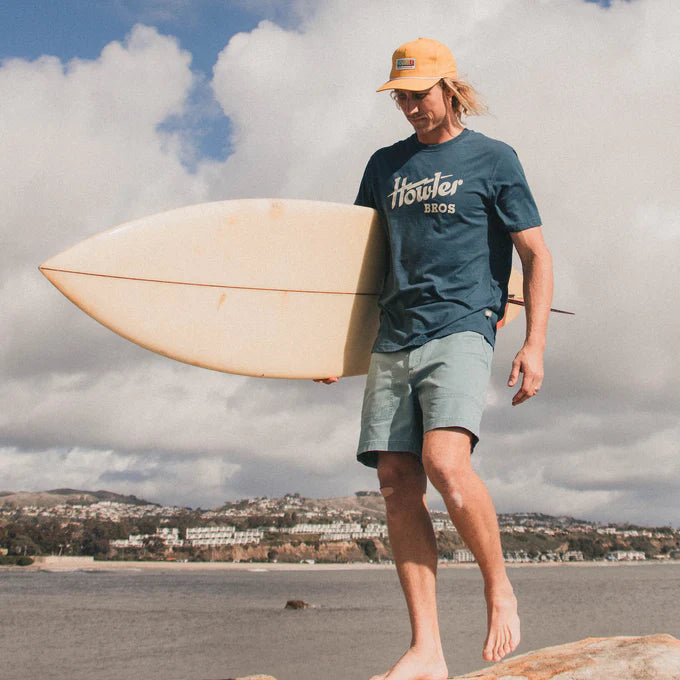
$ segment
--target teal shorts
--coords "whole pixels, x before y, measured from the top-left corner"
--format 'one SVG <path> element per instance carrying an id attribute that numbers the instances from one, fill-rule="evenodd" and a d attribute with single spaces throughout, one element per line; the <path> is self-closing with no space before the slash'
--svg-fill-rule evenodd
<path id="1" fill-rule="evenodd" d="M 413 349 L 387 353 L 372 353 L 362 406 L 361 433 L 357 456 L 360 462 L 370 467 L 377 467 L 378 453 L 382 451 L 405 451 L 421 456 L 423 433 L 433 429 L 459 427 L 467 430 L 472 434 L 473 448 L 479 439 L 480 423 L 485 405 L 493 352 L 492 347 L 480 333 L 465 331 L 434 340 Z"/>

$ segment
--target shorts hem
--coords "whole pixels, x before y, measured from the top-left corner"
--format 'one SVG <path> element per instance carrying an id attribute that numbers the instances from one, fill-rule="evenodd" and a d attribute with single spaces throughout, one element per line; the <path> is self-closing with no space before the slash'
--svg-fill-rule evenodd
<path id="1" fill-rule="evenodd" d="M 394 441 L 390 442 L 381 440 L 373 440 L 361 444 L 356 455 L 357 461 L 368 467 L 377 468 L 378 462 L 378 454 L 381 452 L 406 452 L 414 454 L 419 458 L 421 457 L 421 446 L 411 441 Z"/>
<path id="2" fill-rule="evenodd" d="M 480 440 L 480 434 L 481 426 L 473 427 L 459 422 L 454 424 L 437 424 L 433 426 L 429 426 L 425 432 L 440 429 L 458 428 L 463 429 L 470 433 L 471 437 L 471 452 L 472 454 Z"/>
<path id="3" fill-rule="evenodd" d="M 427 427 L 424 428 L 424 432 L 440 429 L 460 428 L 469 432 L 477 442 L 479 439 L 481 429 L 478 423 L 473 424 L 469 422 L 459 421 L 448 421 L 436 421 L 432 424 L 428 423 Z"/>

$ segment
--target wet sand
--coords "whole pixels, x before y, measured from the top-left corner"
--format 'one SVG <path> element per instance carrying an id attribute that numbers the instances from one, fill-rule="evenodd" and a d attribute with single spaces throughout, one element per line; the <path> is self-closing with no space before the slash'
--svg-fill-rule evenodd
<path id="1" fill-rule="evenodd" d="M 223 562 L 123 561 L 119 560 L 103 561 L 85 557 L 66 557 L 48 556 L 36 558 L 35 564 L 25 567 L 3 567 L 11 570 L 34 571 L 135 571 L 140 572 L 164 570 L 177 572 L 238 570 L 243 571 L 333 571 L 356 570 L 385 570 L 394 569 L 394 563 L 319 563 Z M 644 561 L 592 561 L 570 562 L 506 563 L 507 568 L 601 567 L 610 568 L 644 565 L 669 564 L 680 565 L 680 560 L 646 560 Z M 439 561 L 438 569 L 477 569 L 476 563 L 460 563 Z"/>

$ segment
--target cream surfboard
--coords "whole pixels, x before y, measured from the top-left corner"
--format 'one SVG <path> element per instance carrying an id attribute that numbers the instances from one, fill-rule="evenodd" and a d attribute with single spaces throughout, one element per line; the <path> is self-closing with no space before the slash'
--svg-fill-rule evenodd
<path id="1" fill-rule="evenodd" d="M 370 350 L 378 328 L 377 299 L 384 279 L 385 241 L 375 210 L 335 203 L 281 199 L 243 199 L 195 205 L 136 220 L 87 239 L 40 265 L 41 272 L 69 299 L 102 324 L 131 341 L 160 354 L 201 367 L 237 374 L 283 378 L 315 378 L 358 375 L 367 372 Z M 509 299 L 521 302 L 521 276 L 513 273 Z M 509 304 L 507 320 L 521 309 Z"/>

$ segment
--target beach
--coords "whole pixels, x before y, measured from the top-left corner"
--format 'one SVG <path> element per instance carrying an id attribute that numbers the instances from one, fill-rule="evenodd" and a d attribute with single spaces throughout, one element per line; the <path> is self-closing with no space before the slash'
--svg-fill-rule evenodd
<path id="1" fill-rule="evenodd" d="M 126 676 L 151 680 L 214 680 L 266 672 L 280 680 L 315 680 L 338 677 L 341 668 L 343 680 L 363 680 L 386 669 L 404 651 L 409 639 L 408 619 L 393 565 L 329 565 L 311 564 L 95 562 L 93 569 L 4 568 L 0 573 L 0 649 L 5 677 L 15 680 L 111 680 Z M 676 604 L 680 585 L 680 564 L 606 564 L 509 565 L 508 570 L 519 599 L 524 633 L 518 653 L 590 637 L 668 633 L 680 638 L 680 612 Z M 440 621 L 451 676 L 484 667 L 480 649 L 485 635 L 485 614 L 481 578 L 476 565 L 442 566 L 439 576 Z M 304 600 L 310 607 L 293 611 L 284 609 L 288 599 Z"/>
<path id="2" fill-rule="evenodd" d="M 388 563 L 353 562 L 349 563 L 271 562 L 229 562 L 223 561 L 203 562 L 153 561 L 96 560 L 90 557 L 74 557 L 46 556 L 36 558 L 35 564 L 25 567 L 0 567 L 6 569 L 38 571 L 100 571 L 104 572 L 117 571 L 168 571 L 172 572 L 252 570 L 265 571 L 330 571 L 395 569 L 394 564 Z M 596 561 L 507 563 L 508 568 L 549 568 L 598 567 L 605 568 L 670 565 L 680 566 L 680 560 L 638 560 L 634 561 Z M 476 563 L 461 563 L 439 560 L 438 569 L 477 569 Z"/>

